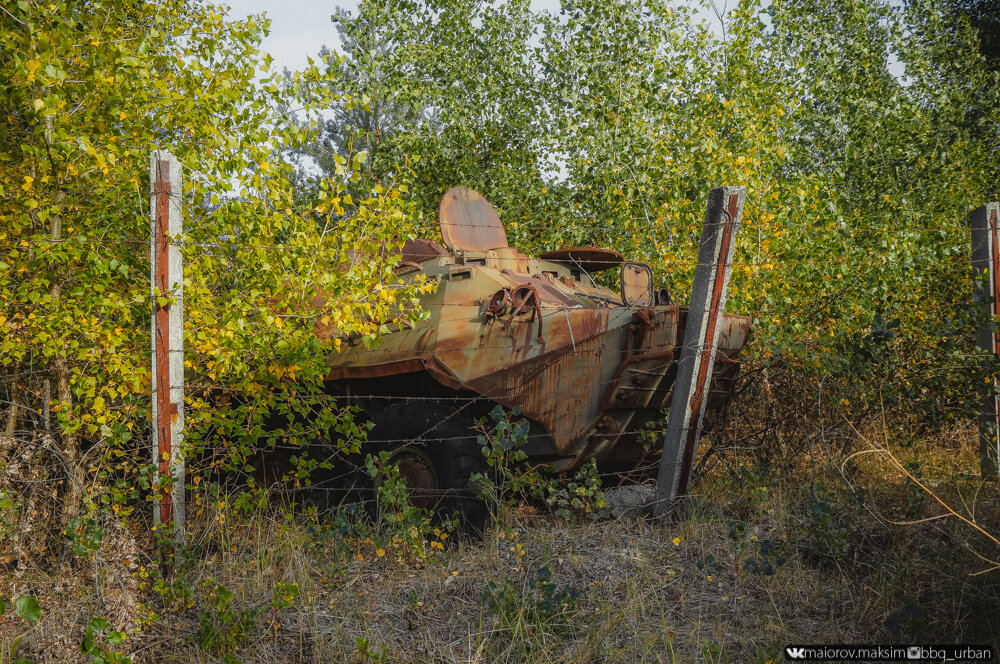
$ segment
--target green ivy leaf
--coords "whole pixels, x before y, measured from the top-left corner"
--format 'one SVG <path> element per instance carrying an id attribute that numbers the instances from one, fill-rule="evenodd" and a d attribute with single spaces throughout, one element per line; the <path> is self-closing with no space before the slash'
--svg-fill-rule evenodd
<path id="1" fill-rule="evenodd" d="M 15 601 L 16 611 L 17 615 L 23 620 L 32 624 L 38 622 L 41 616 L 41 609 L 39 603 L 34 597 L 25 595 L 20 597 Z"/>

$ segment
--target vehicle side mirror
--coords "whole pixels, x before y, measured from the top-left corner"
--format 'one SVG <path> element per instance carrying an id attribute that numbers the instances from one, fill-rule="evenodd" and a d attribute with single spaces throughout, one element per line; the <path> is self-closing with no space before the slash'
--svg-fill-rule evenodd
<path id="1" fill-rule="evenodd" d="M 623 303 L 627 306 L 653 306 L 656 301 L 653 285 L 653 276 L 651 268 L 642 262 L 626 261 L 621 268 L 621 291 Z"/>

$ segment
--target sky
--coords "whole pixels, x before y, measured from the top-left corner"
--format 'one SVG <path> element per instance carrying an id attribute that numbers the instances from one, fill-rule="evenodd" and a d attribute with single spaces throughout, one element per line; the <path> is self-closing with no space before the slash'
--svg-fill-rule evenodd
<path id="1" fill-rule="evenodd" d="M 306 67 L 308 57 L 317 55 L 324 45 L 336 50 L 339 45 L 336 28 L 329 18 L 338 6 L 351 11 L 357 11 L 358 0 L 222 0 L 231 7 L 229 14 L 230 18 L 241 18 L 251 14 L 264 14 L 271 19 L 270 34 L 263 40 L 262 49 L 274 58 L 273 68 L 279 72 L 286 68 L 290 70 L 300 70 Z M 679 0 L 694 7 L 697 15 L 713 29 L 718 30 L 718 21 L 709 8 L 691 0 Z M 560 0 L 531 0 L 531 8 L 536 11 L 547 10 L 557 14 L 560 8 Z M 902 82 L 903 66 L 890 54 L 890 71 Z M 726 14 L 730 0 L 711 0 L 722 14 Z"/>
<path id="2" fill-rule="evenodd" d="M 221 4 L 230 6 L 229 17 L 234 19 L 263 14 L 271 21 L 269 34 L 261 43 L 261 50 L 271 55 L 273 71 L 280 72 L 284 69 L 301 70 L 308 66 L 307 58 L 316 56 L 324 45 L 336 51 L 339 46 L 339 40 L 335 26 L 330 19 L 337 7 L 341 7 L 351 12 L 357 12 L 358 0 L 222 0 Z M 561 0 L 531 0 L 531 8 L 535 11 L 547 11 L 558 13 L 561 7 Z M 695 0 L 678 0 L 691 3 L 700 17 L 711 25 L 716 19 L 708 9 Z M 729 0 L 711 0 L 725 14 Z M 560 180 L 561 174 L 555 173 L 555 177 Z"/>
<path id="3" fill-rule="evenodd" d="M 286 67 L 291 70 L 302 70 L 307 64 L 307 57 L 316 55 L 324 45 L 334 48 L 338 45 L 336 29 L 330 19 L 337 6 L 355 12 L 358 4 L 356 0 L 223 0 L 231 9 L 228 15 L 232 18 L 241 18 L 251 14 L 265 13 L 271 19 L 270 34 L 263 42 L 262 49 L 274 58 L 274 68 L 279 71 Z M 533 10 L 547 10 L 559 12 L 560 0 L 531 0 Z"/>

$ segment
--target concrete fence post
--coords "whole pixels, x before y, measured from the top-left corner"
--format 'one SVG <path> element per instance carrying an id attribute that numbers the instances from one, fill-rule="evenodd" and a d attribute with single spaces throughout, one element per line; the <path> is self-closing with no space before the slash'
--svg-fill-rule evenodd
<path id="1" fill-rule="evenodd" d="M 657 498 L 654 513 L 658 517 L 665 512 L 671 501 L 687 491 L 699 441 L 717 349 L 732 261 L 747 190 L 742 187 L 723 186 L 712 190 L 709 194 L 706 214 L 681 348 L 657 484 Z"/>
<path id="2" fill-rule="evenodd" d="M 1000 309 L 1000 238 L 998 234 L 998 218 L 1000 214 L 1000 204 L 992 202 L 973 210 L 969 215 L 972 246 L 972 262 L 974 277 L 975 299 L 982 308 L 984 322 L 977 330 L 976 343 L 979 348 L 995 355 L 1000 354 L 1000 338 L 997 333 L 996 319 Z M 998 436 L 998 421 L 1000 417 L 997 395 L 997 386 L 995 378 L 982 387 L 983 397 L 979 419 L 979 429 L 981 460 L 981 472 L 983 477 L 997 477 L 1000 460 L 1000 440 Z"/>
<path id="3" fill-rule="evenodd" d="M 182 213 L 181 164 L 170 152 L 162 150 L 150 153 L 150 202 L 151 234 L 150 238 L 152 319 L 152 457 L 158 470 L 157 485 L 162 487 L 155 495 L 154 520 L 156 524 L 173 524 L 174 543 L 179 546 L 184 544 L 184 461 L 180 452 L 184 422 L 183 273 L 181 247 L 178 239 L 183 232 Z"/>

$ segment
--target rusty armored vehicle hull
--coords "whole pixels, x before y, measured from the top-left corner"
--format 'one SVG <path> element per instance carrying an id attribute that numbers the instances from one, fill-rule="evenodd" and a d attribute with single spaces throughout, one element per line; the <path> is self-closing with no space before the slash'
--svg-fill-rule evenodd
<path id="1" fill-rule="evenodd" d="M 379 346 L 370 350 L 354 339 L 328 358 L 328 389 L 360 407 L 376 424 L 370 437 L 392 451 L 407 484 L 429 490 L 466 488 L 469 475 L 486 466 L 469 426 L 496 405 L 519 409 L 532 425 L 526 450 L 529 459 L 557 470 L 571 470 L 594 458 L 603 470 L 625 470 L 659 454 L 659 443 L 647 451 L 639 438 L 644 425 L 669 407 L 687 310 L 671 302 L 668 292 L 654 288 L 651 268 L 612 251 L 590 247 L 552 251 L 533 259 L 510 247 L 495 209 L 475 191 L 460 186 L 445 193 L 438 214 L 444 246 L 429 240 L 408 240 L 397 272 L 404 275 L 421 273 L 438 282 L 436 291 L 423 297 L 422 305 L 430 316 L 413 327 L 384 335 Z M 751 322 L 747 317 L 727 314 L 723 320 L 708 407 L 710 413 L 725 403 L 739 366 L 737 356 L 747 340 Z M 609 268 L 620 272 L 620 291 L 597 284 L 592 274 Z"/>

